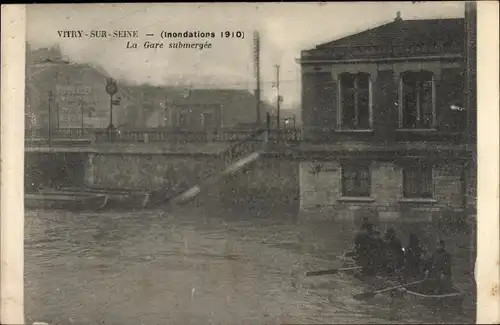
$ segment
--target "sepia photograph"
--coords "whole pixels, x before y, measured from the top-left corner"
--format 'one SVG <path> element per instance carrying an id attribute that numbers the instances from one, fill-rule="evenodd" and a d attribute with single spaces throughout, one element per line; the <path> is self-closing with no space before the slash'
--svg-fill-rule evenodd
<path id="1" fill-rule="evenodd" d="M 240 3 L 30 4 L 25 8 L 24 115 L 23 203 L 24 207 L 24 315 L 26 324 L 77 325 L 240 324 L 443 324 L 473 324 L 477 322 L 478 191 L 477 116 L 477 2 L 415 2 Z"/>

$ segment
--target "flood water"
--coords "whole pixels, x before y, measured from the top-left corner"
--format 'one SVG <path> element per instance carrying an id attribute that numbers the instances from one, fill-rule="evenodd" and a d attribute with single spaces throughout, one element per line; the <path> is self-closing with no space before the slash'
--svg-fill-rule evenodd
<path id="1" fill-rule="evenodd" d="M 168 212 L 158 211 L 119 213 L 77 213 L 46 211 L 26 211 L 25 250 L 25 309 L 27 322 L 43 321 L 53 324 L 114 324 L 118 325 L 203 324 L 300 324 L 351 323 L 473 323 L 475 315 L 466 309 L 465 315 L 451 315 L 446 311 L 435 312 L 425 307 L 398 300 L 390 300 L 384 295 L 369 301 L 356 301 L 353 295 L 367 290 L 357 280 L 347 274 L 305 277 L 306 271 L 339 267 L 342 263 L 334 258 L 351 245 L 353 232 L 349 225 L 324 224 L 312 225 L 263 217 L 255 218 L 224 214 L 224 217 L 209 215 L 202 207 Z"/>

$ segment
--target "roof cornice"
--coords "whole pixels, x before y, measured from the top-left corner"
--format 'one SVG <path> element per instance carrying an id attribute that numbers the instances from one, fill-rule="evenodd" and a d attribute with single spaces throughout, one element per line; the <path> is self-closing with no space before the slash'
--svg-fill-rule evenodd
<path id="1" fill-rule="evenodd" d="M 393 57 L 371 58 L 347 59 L 311 59 L 297 58 L 296 62 L 300 64 L 316 64 L 327 63 L 331 64 L 354 63 L 368 63 L 389 62 L 412 61 L 421 61 L 444 60 L 457 60 L 464 59 L 464 54 L 444 54 L 442 55 L 424 56 L 402 57 Z"/>

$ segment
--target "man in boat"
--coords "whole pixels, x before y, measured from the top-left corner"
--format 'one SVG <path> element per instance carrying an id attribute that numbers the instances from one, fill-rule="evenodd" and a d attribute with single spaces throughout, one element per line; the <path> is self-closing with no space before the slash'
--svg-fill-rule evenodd
<path id="1" fill-rule="evenodd" d="M 392 274 L 399 270 L 403 267 L 404 259 L 404 251 L 401 242 L 399 238 L 397 238 L 395 230 L 392 228 L 388 228 L 384 236 L 384 253 L 386 260 L 387 265 L 386 269 L 387 273 Z"/>
<path id="2" fill-rule="evenodd" d="M 411 233 L 409 236 L 409 241 L 408 245 L 405 249 L 404 264 L 404 269 L 407 276 L 414 277 L 421 277 L 423 272 L 424 264 L 424 251 L 421 245 L 420 246 L 420 241 L 416 234 Z"/>
<path id="3" fill-rule="evenodd" d="M 387 266 L 387 261 L 385 253 L 385 244 L 380 232 L 375 229 L 370 235 L 370 240 L 371 246 L 369 258 L 369 272 L 371 272 L 375 275 L 381 273 L 385 273 Z"/>
<path id="4" fill-rule="evenodd" d="M 432 256 L 429 265 L 430 266 L 425 272 L 425 277 L 428 279 L 426 285 L 435 292 L 440 293 L 444 293 L 449 292 L 452 288 L 452 272 L 451 268 L 452 262 L 452 258 L 451 254 L 446 251 L 445 244 L 443 240 L 439 240 L 437 244 L 436 250 Z"/>
<path id="5" fill-rule="evenodd" d="M 354 258 L 358 264 L 362 267 L 362 273 L 367 274 L 373 273 L 373 269 L 371 267 L 371 253 L 373 240 L 372 239 L 372 235 L 374 231 L 373 226 L 368 220 L 367 218 L 364 218 L 363 222 L 358 232 L 355 237 L 354 244 Z"/>

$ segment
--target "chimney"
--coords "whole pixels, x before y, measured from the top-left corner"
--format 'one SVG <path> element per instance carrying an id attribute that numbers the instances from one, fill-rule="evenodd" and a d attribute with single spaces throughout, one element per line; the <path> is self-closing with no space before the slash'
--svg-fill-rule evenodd
<path id="1" fill-rule="evenodd" d="M 400 10 L 399 12 L 398 10 L 395 20 L 397 22 L 402 21 L 401 14 Z"/>

